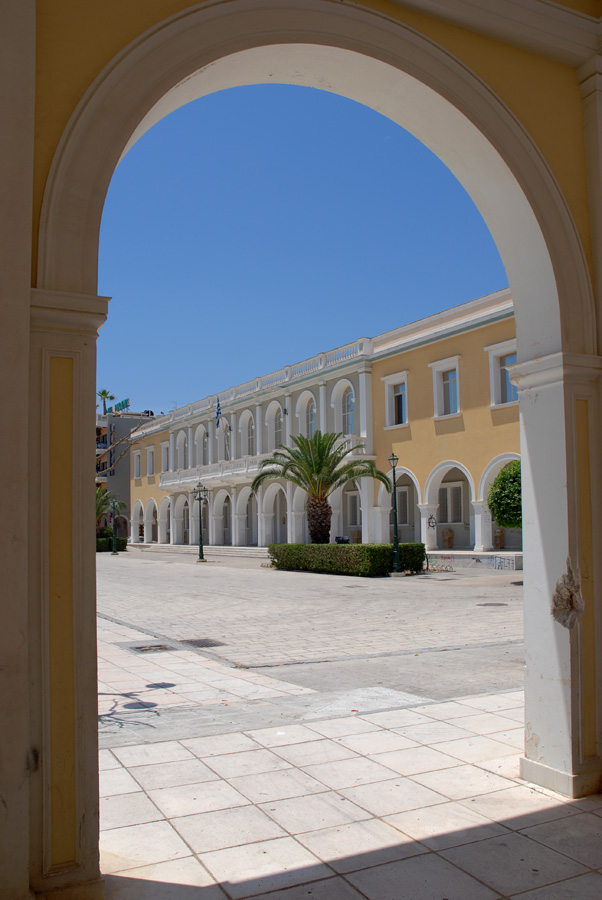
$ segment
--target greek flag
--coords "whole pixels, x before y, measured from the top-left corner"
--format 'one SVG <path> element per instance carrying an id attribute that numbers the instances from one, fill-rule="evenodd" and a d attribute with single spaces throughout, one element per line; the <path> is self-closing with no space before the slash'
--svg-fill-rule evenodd
<path id="1" fill-rule="evenodd" d="M 216 411 L 215 415 L 216 423 L 216 429 L 219 428 L 221 416 L 221 407 L 219 397 L 217 399 Z"/>

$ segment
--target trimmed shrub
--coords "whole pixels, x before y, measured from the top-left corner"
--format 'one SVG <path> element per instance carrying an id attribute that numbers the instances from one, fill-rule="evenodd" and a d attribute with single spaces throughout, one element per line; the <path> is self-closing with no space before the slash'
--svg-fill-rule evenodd
<path id="1" fill-rule="evenodd" d="M 513 460 L 500 471 L 492 483 L 487 500 L 489 509 L 497 525 L 503 528 L 522 528 L 521 467 L 520 460 Z"/>
<path id="2" fill-rule="evenodd" d="M 418 542 L 399 543 L 399 558 L 401 571 L 406 571 L 416 573 L 422 571 L 426 560 L 426 555 L 425 544 Z"/>
<path id="3" fill-rule="evenodd" d="M 309 571 L 318 573 L 335 574 L 368 577 L 382 577 L 389 574 L 393 567 L 393 552 L 391 544 L 272 544 L 267 548 L 270 558 L 275 568 L 292 571 Z M 420 571 L 426 556 L 423 544 L 400 544 L 400 563 L 404 571 Z"/>
<path id="4" fill-rule="evenodd" d="M 112 551 L 113 545 L 112 537 L 96 538 L 96 552 L 103 552 Z M 122 537 L 117 537 L 117 551 L 120 552 L 127 550 L 127 539 Z"/>

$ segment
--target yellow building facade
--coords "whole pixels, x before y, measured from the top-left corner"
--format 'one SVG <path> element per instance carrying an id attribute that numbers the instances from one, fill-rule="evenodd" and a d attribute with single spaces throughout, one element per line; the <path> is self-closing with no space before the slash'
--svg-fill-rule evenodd
<path id="1" fill-rule="evenodd" d="M 270 81 L 324 87 L 368 105 L 410 130 L 448 165 L 476 202 L 501 252 L 515 305 L 521 445 L 524 477 L 526 700 L 525 778 L 574 796 L 598 789 L 602 772 L 602 583 L 599 510 L 602 506 L 600 374 L 602 370 L 602 27 L 599 0 L 436 0 L 367 0 L 352 4 L 315 0 L 235 0 L 191 4 L 185 0 L 106 0 L 100 5 L 71 0 L 5 0 L 0 34 L 2 142 L 0 152 L 3 202 L 0 211 L 0 364 L 8 390 L 3 400 L 12 440 L 4 445 L 4 517 L 8 533 L 0 548 L 4 576 L 0 734 L 7 735 L 0 773 L 0 884 L 9 900 L 24 900 L 33 894 L 71 898 L 102 897 L 98 857 L 93 511 L 89 477 L 94 465 L 95 338 L 108 312 L 108 299 L 97 295 L 98 236 L 105 193 L 121 154 L 155 121 L 194 97 L 236 85 Z M 564 588 L 576 614 L 563 622 L 558 606 Z"/>
<path id="2" fill-rule="evenodd" d="M 208 492 L 203 507 L 203 542 L 213 546 L 264 546 L 272 542 L 308 542 L 304 492 L 279 479 L 251 494 L 251 483 L 261 464 L 282 444 L 290 446 L 295 435 L 310 437 L 317 429 L 340 433 L 354 455 L 375 459 L 379 468 L 392 474 L 389 461 L 392 451 L 400 459 L 396 468 L 399 535 L 401 541 L 423 541 L 429 550 L 476 551 L 482 565 L 522 565 L 522 558 L 511 551 L 522 550 L 522 533 L 495 528 L 487 507 L 487 494 L 495 475 L 512 459 L 520 459 L 518 396 L 508 374 L 516 359 L 515 327 L 511 294 L 507 289 L 372 338 L 363 338 L 177 409 L 142 426 L 131 448 L 131 543 L 199 544 L 198 502 L 192 493 L 200 481 Z M 380 542 L 392 540 L 392 508 L 390 494 L 367 478 L 332 493 L 331 540 Z M 498 557 L 483 557 L 484 551 L 498 551 Z M 218 400 L 220 404 L 220 424 L 215 425 Z"/>

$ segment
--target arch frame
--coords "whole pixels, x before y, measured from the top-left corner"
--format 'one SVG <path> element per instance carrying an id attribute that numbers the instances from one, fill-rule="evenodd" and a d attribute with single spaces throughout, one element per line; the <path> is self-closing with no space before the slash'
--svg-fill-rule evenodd
<path id="1" fill-rule="evenodd" d="M 284 8 L 275 0 L 250 4 L 244 0 L 219 0 L 210 6 L 186 10 L 163 21 L 124 48 L 96 78 L 78 104 L 57 147 L 43 199 L 39 232 L 38 287 L 83 295 L 96 295 L 99 226 L 105 195 L 116 164 L 133 139 L 169 111 L 202 94 L 192 87 L 194 73 L 219 80 L 205 93 L 232 85 L 219 70 L 218 61 L 260 48 L 261 69 L 242 83 L 264 81 L 275 80 L 306 84 L 350 96 L 397 120 L 386 107 L 387 92 L 366 98 L 359 71 L 346 75 L 351 85 L 346 92 L 337 84 L 336 73 L 317 66 L 318 48 L 326 48 L 332 58 L 341 52 L 374 61 L 416 83 L 446 102 L 441 128 L 454 133 L 467 123 L 498 157 L 511 182 L 488 194 L 487 181 L 467 187 L 468 170 L 461 173 L 465 134 L 459 137 L 460 153 L 432 145 L 433 136 L 422 132 L 418 121 L 400 122 L 442 158 L 468 190 L 486 220 L 506 265 L 514 297 L 537 297 L 537 325 L 520 301 L 517 305 L 518 331 L 526 336 L 519 344 L 519 361 L 564 349 L 591 354 L 596 352 L 593 294 L 583 247 L 570 209 L 544 156 L 513 113 L 474 72 L 431 39 L 383 13 L 321 0 L 294 0 Z M 509 186 L 519 188 L 511 217 L 506 209 L 504 223 L 496 221 L 496 206 L 507 208 Z M 297 50 L 312 58 L 311 78 L 302 77 Z M 530 233 L 531 262 L 519 250 L 528 218 Z M 257 68 L 259 56 L 251 53 L 250 68 Z M 282 69 L 284 55 L 291 60 L 288 73 Z M 273 50 L 285 50 L 276 64 Z"/>
<path id="2" fill-rule="evenodd" d="M 468 500 L 470 503 L 476 499 L 474 479 L 468 469 L 462 464 L 455 460 L 447 460 L 436 465 L 429 475 L 425 484 L 424 497 L 424 503 L 429 504 L 438 505 L 439 501 L 437 495 L 438 490 L 446 473 L 453 468 L 457 468 L 467 480 L 470 493 Z"/>
<path id="3" fill-rule="evenodd" d="M 478 494 L 475 499 L 485 501 L 487 500 L 486 493 L 492 482 L 502 468 L 508 463 L 515 460 L 521 461 L 520 454 L 510 451 L 498 455 L 487 464 L 481 476 L 479 483 Z"/>
<path id="4" fill-rule="evenodd" d="M 396 467 L 396 480 L 401 475 L 407 475 L 413 483 L 416 494 L 416 504 L 422 504 L 422 493 L 419 482 L 412 470 L 402 466 Z M 380 483 L 379 487 L 377 501 L 377 507 L 385 509 L 390 509 L 392 505 L 392 493 L 387 491 L 384 485 Z M 393 469 L 388 469 L 387 475 L 391 480 Z"/>

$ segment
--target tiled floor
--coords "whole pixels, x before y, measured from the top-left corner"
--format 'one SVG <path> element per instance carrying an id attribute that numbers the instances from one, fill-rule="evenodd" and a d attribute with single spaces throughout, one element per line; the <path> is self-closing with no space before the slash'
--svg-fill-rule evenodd
<path id="1" fill-rule="evenodd" d="M 493 900 L 599 900 L 602 896 L 602 795 L 572 802 L 519 781 L 517 744 L 522 697 L 519 691 L 360 716 L 349 716 L 253 731 L 118 747 L 101 750 L 101 852 L 108 900 L 239 900 L 249 897 L 277 900 Z"/>

